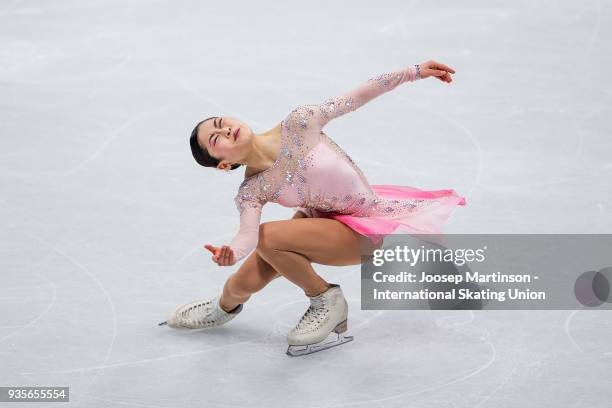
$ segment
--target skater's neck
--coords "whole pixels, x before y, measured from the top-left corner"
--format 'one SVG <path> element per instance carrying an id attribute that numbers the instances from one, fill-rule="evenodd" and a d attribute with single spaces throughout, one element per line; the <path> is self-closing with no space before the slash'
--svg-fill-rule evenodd
<path id="1" fill-rule="evenodd" d="M 247 168 L 245 172 L 245 177 L 249 177 L 255 174 L 263 171 L 271 167 L 276 161 L 280 153 L 281 131 L 281 125 L 280 123 L 275 127 L 266 132 L 252 138 L 252 147 L 250 152 L 246 159 Z"/>

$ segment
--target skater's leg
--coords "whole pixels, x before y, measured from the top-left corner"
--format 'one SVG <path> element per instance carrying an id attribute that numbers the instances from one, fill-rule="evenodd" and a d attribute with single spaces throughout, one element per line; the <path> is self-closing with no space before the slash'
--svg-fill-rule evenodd
<path id="1" fill-rule="evenodd" d="M 307 296 L 315 296 L 324 292 L 329 288 L 329 284 L 313 270 L 311 262 L 327 265 L 342 266 L 360 264 L 362 255 L 370 255 L 376 247 L 366 238 L 337 220 L 325 218 L 303 218 L 287 220 L 267 222 L 260 225 L 260 232 L 257 251 L 263 259 L 277 271 L 292 282 L 303 289 Z"/>
<path id="2" fill-rule="evenodd" d="M 237 272 L 231 275 L 227 280 L 224 286 L 220 302 L 221 307 L 228 312 L 239 305 L 244 303 L 249 299 L 251 295 L 260 290 L 264 287 L 278 275 L 275 269 L 265 261 L 254 251 L 243 263 Z"/>
<path id="3" fill-rule="evenodd" d="M 240 304 L 244 303 L 249 299 L 251 295 L 260 290 L 275 278 L 281 275 L 254 250 L 236 272 L 229 277 L 226 282 L 223 289 L 223 293 L 220 299 L 220 305 L 225 311 L 229 312 Z M 294 214 L 292 219 L 304 218 L 305 214 L 299 211 Z"/>

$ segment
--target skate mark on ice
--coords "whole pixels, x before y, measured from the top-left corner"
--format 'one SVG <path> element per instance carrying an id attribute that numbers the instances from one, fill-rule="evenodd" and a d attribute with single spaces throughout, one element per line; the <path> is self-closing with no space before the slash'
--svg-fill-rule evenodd
<path id="1" fill-rule="evenodd" d="M 124 56 L 120 62 L 107 69 L 85 74 L 66 77 L 58 77 L 34 80 L 28 79 L 4 78 L 0 77 L 0 83 L 20 85 L 53 85 L 59 82 L 75 82 L 88 80 L 109 74 L 123 67 L 130 61 L 132 56 L 129 54 Z"/>
<path id="2" fill-rule="evenodd" d="M 597 0 L 597 10 L 596 14 L 597 18 L 597 21 L 591 33 L 588 46 L 586 47 L 584 56 L 581 60 L 586 60 L 586 58 L 589 58 L 594 44 L 597 39 L 598 39 L 600 30 L 601 22 L 602 4 L 602 0 Z M 584 3 L 587 4 L 589 3 Z"/>
<path id="3" fill-rule="evenodd" d="M 127 65 L 134 55 L 128 50 L 124 48 L 119 55 L 119 60 L 104 68 L 95 71 L 65 76 L 54 76 L 43 78 L 34 79 L 10 78 L 6 75 L 0 76 L 0 83 L 23 85 L 53 85 L 63 82 L 73 83 L 98 78 L 117 71 Z M 70 57 L 86 52 L 91 49 L 98 48 L 95 44 L 91 45 L 92 36 L 81 40 L 77 43 L 62 44 L 62 51 L 67 45 L 70 47 L 74 46 L 76 48 L 70 52 L 72 53 L 66 54 Z M 49 44 L 56 44 L 52 41 L 28 42 L 36 47 L 33 51 L 37 54 L 45 55 L 44 45 Z M 39 49 L 41 44 L 43 45 L 43 50 Z M 1 18 L 6 13 L 0 13 Z"/>
<path id="4" fill-rule="evenodd" d="M 175 408 L 185 406 L 185 403 L 181 401 L 174 401 L 173 405 L 168 406 L 166 405 L 154 405 L 150 403 L 145 403 L 129 402 L 121 400 L 115 400 L 106 398 L 96 397 L 90 395 L 88 398 L 95 400 L 117 404 L 136 407 L 157 408 Z M 199 401 L 194 401 L 195 406 L 207 408 L 216 407 L 239 408 L 243 408 L 246 406 L 243 404 L 232 404 L 224 402 L 216 401 L 211 405 L 207 400 L 202 401 L 198 400 Z M 251 406 L 261 406 L 258 402 L 251 400 Z M 190 404 L 186 406 L 194 406 Z"/>
<path id="5" fill-rule="evenodd" d="M 573 318 L 578 312 L 578 310 L 574 310 L 569 313 L 569 314 L 565 320 L 563 325 L 566 336 L 569 340 L 574 349 L 581 353 L 585 353 L 584 352 L 580 346 L 576 343 L 571 334 L 571 329 L 570 325 Z"/>
<path id="6" fill-rule="evenodd" d="M 198 91 L 196 91 L 196 86 L 192 83 L 191 83 L 183 77 L 179 78 L 178 76 L 174 75 L 170 75 L 170 79 L 179 85 L 181 89 L 182 89 L 193 96 L 214 107 L 220 112 L 227 112 L 226 115 L 233 115 L 242 117 L 246 121 L 256 126 L 263 128 L 266 126 L 259 121 L 254 119 L 247 113 L 243 113 L 228 109 L 224 106 L 218 103 L 212 98 L 204 95 Z"/>
<path id="7" fill-rule="evenodd" d="M 597 1 L 597 21 L 592 30 L 587 47 L 584 50 L 584 56 L 578 60 L 587 60 L 590 56 L 593 46 L 595 42 L 599 37 L 599 33 L 601 24 L 601 15 L 602 9 L 601 0 Z M 581 157 L 582 155 L 584 143 L 584 133 L 582 128 L 578 124 L 576 115 L 571 115 L 571 124 L 578 134 L 578 147 L 573 150 L 574 160 Z"/>
<path id="8" fill-rule="evenodd" d="M 469 317 L 467 320 L 460 320 L 457 322 L 452 322 L 453 320 L 457 320 L 457 318 L 462 316 L 463 314 L 447 316 L 435 319 L 436 326 L 443 328 L 453 328 L 457 326 L 461 326 L 466 325 L 472 323 L 475 319 L 475 315 L 473 310 L 467 310 Z M 452 321 L 448 324 L 444 323 L 447 321 Z"/>
<path id="9" fill-rule="evenodd" d="M 110 364 L 106 364 L 95 366 L 75 368 L 74 369 L 58 370 L 32 373 L 34 372 L 22 372 L 21 375 L 38 374 L 56 374 L 79 373 L 90 371 L 122 367 L 151 363 L 169 360 L 174 358 L 187 357 L 200 354 L 203 354 L 225 348 L 228 348 L 243 344 L 249 344 L 253 342 L 253 339 L 210 348 L 208 349 L 195 351 L 152 358 Z"/>
<path id="10" fill-rule="evenodd" d="M 88 163 L 94 160 L 119 136 L 127 129 L 143 118 L 152 115 L 154 111 L 160 110 L 156 108 L 156 110 L 140 113 L 127 120 L 114 130 L 111 135 L 103 142 L 93 154 L 83 160 L 75 166 L 68 170 L 52 172 L 56 174 L 58 173 L 64 176 L 72 175 L 77 172 Z"/>
<path id="11" fill-rule="evenodd" d="M 0 17 L 11 16 L 12 16 L 16 13 L 13 12 L 17 4 L 22 2 L 22 0 L 14 0 L 8 4 L 5 8 L 0 11 Z"/>
<path id="12" fill-rule="evenodd" d="M 138 407 L 155 408 L 176 408 L 177 404 L 171 405 L 170 406 L 164 405 L 154 405 L 150 403 L 142 404 L 144 403 L 129 402 L 122 400 L 118 400 L 103 398 L 95 396 L 89 395 L 88 398 L 94 400 L 109 403 L 122 405 Z M 73 392 L 70 393 L 73 394 Z"/>
<path id="13" fill-rule="evenodd" d="M 485 397 L 475 405 L 471 408 L 477 408 L 481 406 L 481 405 L 489 400 L 506 385 L 514 373 L 518 364 L 516 360 L 516 358 L 509 373 L 507 374 L 502 383 L 495 387 L 491 393 L 487 396 Z"/>
<path id="14" fill-rule="evenodd" d="M 70 256 L 59 249 L 55 245 L 50 243 L 42 238 L 36 237 L 32 237 L 47 246 L 83 271 L 99 288 L 101 290 L 110 306 L 112 314 L 112 320 L 113 324 L 112 337 L 102 364 L 105 364 L 108 360 L 112 352 L 117 335 L 117 316 L 114 303 L 108 292 L 104 286 L 89 270 L 89 269 Z M 99 374 L 99 371 L 96 372 L 88 384 L 84 389 L 81 394 L 86 395 L 87 391 L 96 379 Z M 34 373 L 23 373 L 26 374 L 36 374 Z"/>
<path id="15" fill-rule="evenodd" d="M 495 387 L 491 393 L 482 400 L 477 403 L 473 408 L 477 408 L 489 400 L 506 385 L 515 372 L 518 365 L 519 360 L 515 354 L 510 357 L 513 362 L 511 369 L 502 382 L 502 383 Z M 524 348 L 524 340 L 526 336 L 522 335 L 520 344 L 517 346 L 515 346 L 515 353 L 513 354 L 520 353 Z M 472 312 L 472 316 L 474 311 L 469 311 Z M 521 331 L 524 333 L 524 330 Z"/>
<path id="16" fill-rule="evenodd" d="M 407 8 L 403 8 L 399 14 L 394 14 L 399 17 L 388 23 L 381 26 L 375 28 L 375 30 L 384 34 L 390 35 L 394 36 L 399 34 L 403 38 L 409 38 L 412 34 L 412 30 L 409 28 L 411 23 L 406 19 L 408 10 L 414 10 L 414 5 L 420 1 L 414 0 L 410 2 Z M 414 22 L 414 19 L 409 20 Z"/>
<path id="17" fill-rule="evenodd" d="M 41 174 L 37 172 L 30 174 L 23 172 L 16 173 L 8 170 L 2 176 L 16 177 L 39 182 L 50 183 L 64 187 L 65 183 L 64 180 L 58 178 L 64 170 L 58 170 L 56 174 L 51 174 L 55 171 L 49 171 L 48 174 Z M 129 195 L 121 194 L 117 194 L 107 191 L 102 193 L 95 189 L 89 188 L 85 186 L 80 186 L 78 191 L 87 194 L 92 197 L 99 197 L 110 201 L 115 200 L 123 204 L 127 203 L 135 205 L 145 205 L 140 201 L 133 198 Z M 151 201 L 146 203 L 147 207 L 174 211 L 175 207 L 171 206 L 160 201 Z M 28 208 L 22 207 L 19 208 L 5 203 L 6 207 L 16 212 L 26 212 Z M 41 219 L 30 213 L 26 213 L 29 218 L 36 221 L 38 225 L 43 225 L 45 220 Z M 221 217 L 220 214 L 217 218 Z"/>
<path id="18" fill-rule="evenodd" d="M 49 312 L 56 302 L 57 298 L 57 289 L 54 283 L 46 277 L 38 273 L 34 273 L 38 276 L 45 280 L 52 290 L 52 298 L 50 302 L 42 313 L 41 313 L 34 319 L 28 323 L 22 326 L 13 326 L 18 328 L 18 329 L 1 338 L 0 337 L 0 342 L 1 342 L 16 335 L 20 332 L 35 324 L 39 321 Z M 49 257 L 48 255 L 43 258 L 43 260 Z M 37 263 L 37 264 L 42 263 L 42 261 Z"/>
<path id="19" fill-rule="evenodd" d="M 473 182 L 473 184 L 464 195 L 467 196 L 471 196 L 474 190 L 479 186 L 484 166 L 484 157 L 481 145 L 473 134 L 471 130 L 456 120 L 452 119 L 450 116 L 441 114 L 434 110 L 415 103 L 409 99 L 400 95 L 394 95 L 399 99 L 406 103 L 408 103 L 419 109 L 423 110 L 433 115 L 457 128 L 461 129 L 474 146 L 475 150 L 477 151 L 478 157 L 477 173 Z"/>
<path id="20" fill-rule="evenodd" d="M 198 245 L 196 246 L 195 246 L 190 249 L 176 260 L 174 264 L 176 264 L 173 266 L 177 266 L 192 255 L 197 252 L 200 248 L 204 249 L 202 245 Z"/>
<path id="21" fill-rule="evenodd" d="M 350 324 L 349 329 L 354 333 L 355 331 L 367 326 L 374 320 L 378 318 L 387 312 L 386 310 L 377 310 L 375 314 L 363 320 L 356 324 Z M 361 298 L 345 298 L 349 304 L 349 312 L 350 310 L 350 304 L 356 304 L 360 306 Z M 353 320 L 354 322 L 354 317 Z"/>
<path id="22" fill-rule="evenodd" d="M 272 299 L 264 301 L 261 301 L 257 299 L 253 299 L 253 304 L 257 306 L 261 306 L 276 303 L 281 301 L 285 299 L 293 298 L 296 296 L 293 294 L 287 294 L 282 296 Z M 281 275 L 281 277 L 276 279 L 281 279 L 282 277 Z M 249 300 L 249 303 L 251 303 L 251 300 Z"/>
<path id="23" fill-rule="evenodd" d="M 41 7 L 40 5 L 36 6 L 27 7 L 29 4 L 25 3 L 26 9 L 19 9 L 15 10 L 15 6 L 19 3 L 23 3 L 23 0 L 13 0 L 6 8 L 0 11 L 0 17 L 10 16 L 13 17 L 17 15 L 23 16 L 25 15 L 30 16 L 36 14 L 45 14 L 50 12 L 57 13 L 57 12 L 74 11 L 79 8 L 82 9 L 88 9 L 92 6 L 101 6 L 102 2 L 98 4 L 90 2 L 85 3 L 80 7 L 75 5 L 61 6 L 53 5 L 53 7 Z"/>
<path id="24" fill-rule="evenodd" d="M 416 395 L 441 389 L 448 386 L 467 380 L 475 376 L 489 368 L 497 359 L 497 351 L 493 343 L 487 340 L 488 336 L 488 330 L 485 335 L 481 336 L 481 340 L 489 347 L 491 354 L 489 361 L 465 375 L 438 385 L 423 388 L 419 390 L 400 393 L 392 396 L 369 400 L 342 404 L 335 404 L 318 406 L 315 408 L 328 408 L 349 407 L 361 405 L 369 405 L 375 403 L 383 402 Z"/>

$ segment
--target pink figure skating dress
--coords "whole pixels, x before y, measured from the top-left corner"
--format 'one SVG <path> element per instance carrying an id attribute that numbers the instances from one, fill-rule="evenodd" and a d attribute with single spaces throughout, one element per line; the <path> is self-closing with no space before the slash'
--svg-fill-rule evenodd
<path id="1" fill-rule="evenodd" d="M 235 203 L 240 214 L 240 229 L 229 245 L 238 262 L 256 248 L 262 207 L 268 202 L 274 202 L 286 207 L 295 208 L 310 217 L 320 217 L 336 219 L 378 244 L 382 236 L 395 232 L 414 234 L 440 234 L 442 225 L 457 205 L 465 205 L 465 199 L 457 195 L 453 189 L 425 191 L 413 187 L 394 185 L 370 185 L 362 172 L 345 151 L 321 130 L 331 120 L 356 109 L 378 96 L 393 89 L 404 82 L 411 82 L 417 79 L 416 67 L 411 67 L 383 74 L 369 80 L 355 89 L 343 95 L 325 100 L 321 104 L 303 105 L 291 111 L 281 124 L 281 139 L 279 156 L 271 167 L 244 179 L 235 198 Z"/>

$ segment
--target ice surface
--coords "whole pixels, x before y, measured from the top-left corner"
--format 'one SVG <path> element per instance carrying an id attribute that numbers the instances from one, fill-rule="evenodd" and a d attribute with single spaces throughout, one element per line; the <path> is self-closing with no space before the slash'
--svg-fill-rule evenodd
<path id="1" fill-rule="evenodd" d="M 205 332 L 183 334 L 157 325 L 176 305 L 217 294 L 228 276 L 240 266 L 218 267 L 201 246 L 226 244 L 239 226 L 233 199 L 244 170 L 227 174 L 199 167 L 191 157 L 187 138 L 196 121 L 217 114 L 239 117 L 260 133 L 273 127 L 296 106 L 338 95 L 377 74 L 434 58 L 457 69 L 451 85 L 432 79 L 406 84 L 326 126 L 326 133 L 348 152 L 373 184 L 401 184 L 427 189 L 453 188 L 466 197 L 468 205 L 457 209 L 447 225 L 447 233 L 612 233 L 611 61 L 612 8 L 609 2 L 480 1 L 476 2 L 361 1 L 282 3 L 199 1 L 5 1 L 0 4 L 0 370 L 0 385 L 70 385 L 72 406 L 93 407 L 591 407 L 609 407 L 612 394 L 612 328 L 609 311 L 360 311 L 359 267 L 314 266 L 327 280 L 341 284 L 350 304 L 349 331 L 356 341 L 303 358 L 287 358 L 285 336 L 309 304 L 300 289 L 280 278 L 249 300 L 242 314 L 226 326 Z M 264 208 L 263 222 L 291 217 L 293 211 L 271 203 Z"/>

